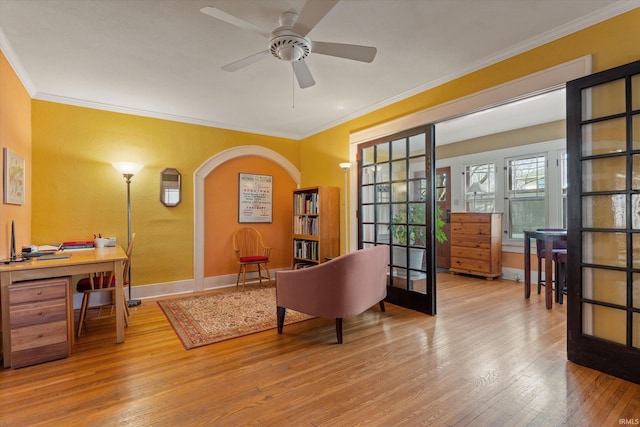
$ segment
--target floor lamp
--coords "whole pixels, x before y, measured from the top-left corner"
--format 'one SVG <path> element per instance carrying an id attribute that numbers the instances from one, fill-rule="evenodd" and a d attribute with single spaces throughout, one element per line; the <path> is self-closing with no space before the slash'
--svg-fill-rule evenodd
<path id="1" fill-rule="evenodd" d="M 339 164 L 344 172 L 344 204 L 345 226 L 345 253 L 349 253 L 349 228 L 348 223 L 349 225 L 348 216 L 348 172 L 351 166 L 351 162 L 344 162 Z"/>
<path id="2" fill-rule="evenodd" d="M 111 164 L 122 174 L 126 181 L 127 187 L 127 208 L 128 230 L 128 238 L 127 245 L 131 243 L 132 234 L 131 221 L 131 211 L 130 188 L 131 178 L 143 168 L 143 164 L 127 162 L 115 162 Z M 128 275 L 129 291 L 128 306 L 132 307 L 140 305 L 141 301 L 132 299 L 131 272 L 131 267 L 129 267 Z"/>

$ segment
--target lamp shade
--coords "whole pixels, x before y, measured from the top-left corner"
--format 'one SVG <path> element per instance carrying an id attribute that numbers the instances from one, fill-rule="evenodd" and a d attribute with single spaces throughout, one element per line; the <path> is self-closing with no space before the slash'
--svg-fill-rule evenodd
<path id="1" fill-rule="evenodd" d="M 484 192 L 484 190 L 480 184 L 476 181 L 471 184 L 467 190 L 468 193 L 473 193 Z"/>
<path id="2" fill-rule="evenodd" d="M 130 162 L 113 162 L 112 164 L 121 174 L 126 175 L 130 175 L 132 176 L 139 172 L 144 166 L 143 164 Z"/>
<path id="3" fill-rule="evenodd" d="M 351 166 L 351 163 L 349 162 L 343 162 L 338 165 L 346 172 Z"/>

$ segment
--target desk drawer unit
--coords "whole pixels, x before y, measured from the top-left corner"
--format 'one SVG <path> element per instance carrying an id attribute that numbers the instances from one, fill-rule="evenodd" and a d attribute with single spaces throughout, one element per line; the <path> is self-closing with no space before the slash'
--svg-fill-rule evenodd
<path id="1" fill-rule="evenodd" d="M 9 285 L 9 311 L 11 343 L 11 367 L 16 368 L 67 357 L 69 353 L 69 314 L 68 305 L 69 280 L 65 278 L 36 281 L 21 282 Z"/>
<path id="2" fill-rule="evenodd" d="M 502 254 L 501 248 L 502 238 L 502 213 L 468 213 L 451 213 L 451 260 L 450 273 L 462 273 L 483 276 L 489 279 L 500 276 L 502 272 L 501 258 Z"/>

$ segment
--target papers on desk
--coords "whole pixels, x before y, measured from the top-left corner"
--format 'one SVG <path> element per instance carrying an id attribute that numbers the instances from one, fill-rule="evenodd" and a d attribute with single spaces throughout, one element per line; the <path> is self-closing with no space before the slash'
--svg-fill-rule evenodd
<path id="1" fill-rule="evenodd" d="M 28 262 L 33 259 L 41 261 L 61 259 L 66 259 L 70 258 L 71 254 L 66 252 L 77 250 L 82 250 L 93 249 L 94 247 L 93 241 L 71 241 L 56 245 L 46 245 L 34 246 L 36 245 L 23 246 L 21 254 L 15 259 L 2 260 L 5 264 L 21 262 Z"/>
<path id="2" fill-rule="evenodd" d="M 64 248 L 64 247 L 60 249 L 60 252 L 67 253 L 67 252 L 86 251 L 92 251 L 96 248 L 92 247 L 78 247 Z"/>
<path id="3" fill-rule="evenodd" d="M 84 249 L 93 248 L 94 246 L 94 242 L 95 241 L 92 240 L 88 241 L 70 241 L 64 242 L 60 245 L 60 249 L 62 250 L 75 249 Z"/>
<path id="4" fill-rule="evenodd" d="M 22 248 L 22 257 L 27 258 L 33 258 L 42 256 L 55 254 L 59 249 L 60 245 L 43 245 L 39 246 L 32 245 L 26 246 Z"/>
<path id="5" fill-rule="evenodd" d="M 59 250 L 61 245 L 40 245 L 42 246 L 38 246 L 36 251 L 39 252 L 55 252 Z"/>
<path id="6" fill-rule="evenodd" d="M 53 253 L 55 254 L 50 254 L 44 255 L 37 257 L 38 262 L 39 261 L 56 260 L 63 259 L 67 259 L 71 257 L 71 254 L 67 254 Z"/>
<path id="7" fill-rule="evenodd" d="M 28 247 L 23 247 L 23 251 L 20 257 L 26 261 L 33 259 L 41 261 L 61 259 L 68 259 L 72 254 L 64 254 L 60 252 L 62 245 L 46 245 L 36 246 L 32 245 Z"/>

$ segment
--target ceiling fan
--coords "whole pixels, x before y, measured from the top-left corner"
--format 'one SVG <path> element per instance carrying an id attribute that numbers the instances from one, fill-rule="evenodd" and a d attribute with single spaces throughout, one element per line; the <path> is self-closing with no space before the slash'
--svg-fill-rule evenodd
<path id="1" fill-rule="evenodd" d="M 280 26 L 270 33 L 224 11 L 212 6 L 202 8 L 200 12 L 240 28 L 260 34 L 268 39 L 268 45 L 267 49 L 221 67 L 225 71 L 236 71 L 266 57 L 270 54 L 281 60 L 291 62 L 293 70 L 300 88 L 305 88 L 313 86 L 315 82 L 305 60 L 311 53 L 321 54 L 370 63 L 374 58 L 377 52 L 376 47 L 327 42 L 312 41 L 306 36 L 339 0 L 307 0 L 299 16 L 296 12 L 290 11 L 284 12 L 279 19 Z"/>

